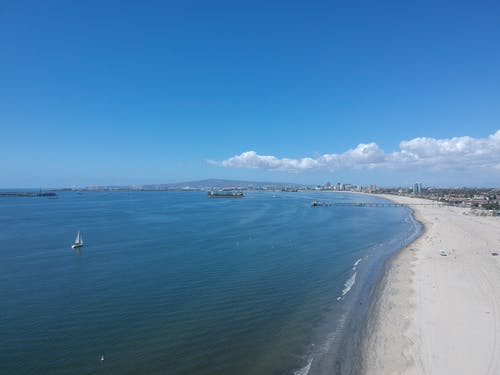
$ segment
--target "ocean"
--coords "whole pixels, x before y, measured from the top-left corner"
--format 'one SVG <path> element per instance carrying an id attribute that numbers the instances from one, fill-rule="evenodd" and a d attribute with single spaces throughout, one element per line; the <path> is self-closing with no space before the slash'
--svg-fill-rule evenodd
<path id="1" fill-rule="evenodd" d="M 382 198 L 349 193 L 303 192 L 245 192 L 245 198 L 208 198 L 206 192 L 60 192 L 56 199 L 0 196 L 0 373 L 108 374 L 321 374 L 334 370 L 339 374 L 356 374 L 361 360 L 359 344 L 368 312 L 369 299 L 382 273 L 385 262 L 394 252 L 418 236 L 421 229 L 406 207 L 310 207 L 313 200 L 336 202 L 386 202 Z M 70 249 L 78 230 L 83 234 L 84 247 L 78 250 Z"/>

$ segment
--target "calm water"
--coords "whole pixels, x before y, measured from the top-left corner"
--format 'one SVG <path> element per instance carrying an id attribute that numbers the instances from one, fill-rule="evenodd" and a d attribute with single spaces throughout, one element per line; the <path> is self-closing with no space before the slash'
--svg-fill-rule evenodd
<path id="1" fill-rule="evenodd" d="M 61 193 L 57 199 L 35 198 L 0 198 L 0 373 L 129 374 L 271 374 L 304 373 L 313 357 L 312 373 L 317 362 L 326 363 L 338 353 L 337 349 L 359 326 L 363 317 L 361 303 L 368 296 L 385 258 L 419 230 L 405 208 L 310 207 L 311 200 L 374 201 L 381 199 L 351 194 L 309 193 L 270 193 L 248 192 L 244 199 L 208 199 L 204 192 L 139 192 L 134 193 Z M 82 230 L 85 246 L 78 252 L 70 248 L 78 230 Z M 356 342 L 346 346 L 354 353 Z"/>

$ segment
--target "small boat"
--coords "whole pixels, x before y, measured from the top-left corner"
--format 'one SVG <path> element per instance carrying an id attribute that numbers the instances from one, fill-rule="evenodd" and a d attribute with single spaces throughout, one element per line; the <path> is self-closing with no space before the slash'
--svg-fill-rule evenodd
<path id="1" fill-rule="evenodd" d="M 73 249 L 82 247 L 83 245 L 83 239 L 80 233 L 80 231 L 78 231 L 75 241 L 71 246 Z"/>

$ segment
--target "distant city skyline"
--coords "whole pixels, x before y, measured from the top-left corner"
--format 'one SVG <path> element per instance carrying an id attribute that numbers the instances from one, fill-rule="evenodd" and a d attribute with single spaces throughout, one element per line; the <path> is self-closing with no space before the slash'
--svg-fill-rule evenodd
<path id="1" fill-rule="evenodd" d="M 429 1 L 396 3 L 385 1 L 365 4 L 327 1 L 309 3 L 198 1 L 145 3 L 126 1 L 81 1 L 63 2 L 47 0 L 3 3 L 0 13 L 0 188 L 43 188 L 100 185 L 162 184 L 211 178 L 317 184 L 344 182 L 358 185 L 411 186 L 418 180 L 426 186 L 500 186 L 500 4 L 487 1 L 450 3 Z"/>

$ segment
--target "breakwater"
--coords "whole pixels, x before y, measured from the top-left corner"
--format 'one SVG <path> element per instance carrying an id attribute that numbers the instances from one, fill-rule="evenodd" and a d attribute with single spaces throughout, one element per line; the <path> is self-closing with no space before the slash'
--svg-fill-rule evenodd
<path id="1" fill-rule="evenodd" d="M 56 192 L 0 192 L 0 197 L 52 197 L 56 196 Z"/>

